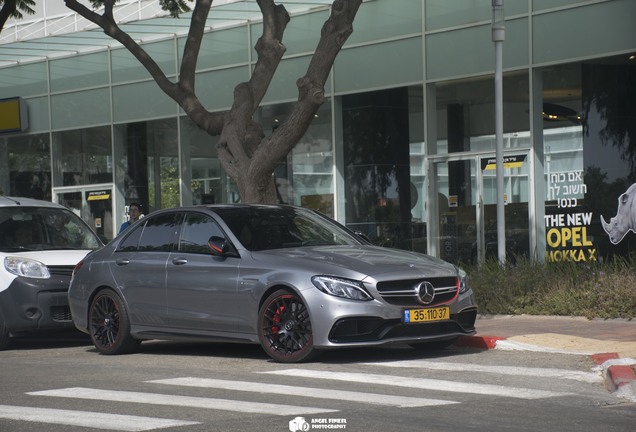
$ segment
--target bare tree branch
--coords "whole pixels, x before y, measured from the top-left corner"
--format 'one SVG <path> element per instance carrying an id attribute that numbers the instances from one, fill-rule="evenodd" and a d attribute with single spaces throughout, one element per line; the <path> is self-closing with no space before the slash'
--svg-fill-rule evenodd
<path id="1" fill-rule="evenodd" d="M 100 15 L 90 10 L 76 0 L 64 0 L 67 7 L 102 28 L 105 34 L 118 41 L 134 55 L 137 59 L 148 71 L 163 91 L 173 99 L 178 100 L 177 85 L 169 81 L 157 63 L 147 53 L 143 48 L 126 33 L 121 30 L 114 20 L 112 10 L 114 2 L 111 0 L 104 0 L 104 14 Z"/>
<path id="2" fill-rule="evenodd" d="M 104 0 L 104 14 L 100 15 L 81 4 L 76 0 L 64 0 L 67 7 L 102 28 L 105 34 L 118 41 L 134 55 L 150 74 L 164 93 L 177 102 L 194 122 L 201 128 L 212 135 L 218 135 L 222 129 L 223 121 L 223 113 L 211 114 L 204 108 L 194 93 L 194 73 L 196 66 L 196 59 L 200 45 L 200 40 L 203 33 L 205 21 L 209 12 L 210 0 L 197 0 L 198 13 L 193 15 L 190 36 L 199 38 L 198 42 L 190 42 L 188 55 L 182 63 L 181 71 L 185 76 L 185 84 L 170 81 L 160 67 L 136 41 L 119 28 L 113 17 L 114 0 Z M 200 8 L 198 3 L 203 3 Z M 204 7 L 207 2 L 207 9 Z"/>
<path id="3" fill-rule="evenodd" d="M 234 96 L 234 102 L 229 114 L 217 147 L 219 157 L 228 165 L 230 171 L 246 173 L 248 177 L 254 178 L 251 173 L 261 162 L 253 157 L 264 136 L 262 126 L 254 122 L 252 118 L 268 88 L 286 49 L 282 42 L 282 38 L 289 20 L 289 15 L 283 5 L 275 5 L 274 0 L 257 0 L 263 16 L 263 32 L 256 44 L 257 61 L 249 81 L 238 85 L 235 89 Z M 268 183 L 256 187 L 260 191 L 270 186 Z"/>
<path id="4" fill-rule="evenodd" d="M 195 72 L 200 49 L 207 20 L 212 2 L 212 0 L 198 0 L 192 14 L 190 27 L 186 41 L 180 71 L 180 83 L 182 88 L 189 92 L 194 93 Z"/>
<path id="5" fill-rule="evenodd" d="M 253 158 L 261 161 L 258 169 L 264 171 L 273 171 L 283 157 L 289 153 L 304 134 L 319 108 L 324 102 L 324 86 L 336 57 L 353 30 L 352 23 L 363 0 L 334 0 L 330 16 L 323 26 L 318 44 L 307 70 L 306 75 L 298 80 L 299 97 L 288 119 L 276 129 L 269 139 L 267 145 L 259 146 Z M 253 174 L 259 175 L 260 171 Z"/>

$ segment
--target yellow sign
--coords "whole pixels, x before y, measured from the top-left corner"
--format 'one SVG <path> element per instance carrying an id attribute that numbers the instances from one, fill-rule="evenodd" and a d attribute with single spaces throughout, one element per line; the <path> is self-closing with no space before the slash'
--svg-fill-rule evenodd
<path id="1" fill-rule="evenodd" d="M 11 132 L 18 132 L 26 130 L 28 125 L 26 105 L 19 96 L 14 98 L 0 99 L 0 133 Z"/>
<path id="2" fill-rule="evenodd" d="M 108 200 L 110 197 L 110 191 L 92 191 L 87 193 L 87 201 Z"/>
<path id="3" fill-rule="evenodd" d="M 526 159 L 526 155 L 517 155 L 515 156 L 507 156 L 503 158 L 504 165 L 503 163 L 504 168 L 518 168 L 522 167 Z M 496 158 L 485 158 L 481 160 L 481 166 L 482 170 L 496 170 Z"/>

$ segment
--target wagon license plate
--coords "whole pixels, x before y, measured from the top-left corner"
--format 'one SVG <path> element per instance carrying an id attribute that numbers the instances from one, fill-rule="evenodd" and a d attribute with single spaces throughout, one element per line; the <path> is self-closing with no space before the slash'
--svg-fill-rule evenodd
<path id="1" fill-rule="evenodd" d="M 415 323 L 437 321 L 446 320 L 450 319 L 450 308 L 446 306 L 442 307 L 430 308 L 423 309 L 419 309 L 405 310 L 403 316 L 403 321 L 406 323 Z"/>

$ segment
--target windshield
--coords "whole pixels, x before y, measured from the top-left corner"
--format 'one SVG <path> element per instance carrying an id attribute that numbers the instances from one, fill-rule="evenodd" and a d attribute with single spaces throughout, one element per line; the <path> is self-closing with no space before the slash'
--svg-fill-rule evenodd
<path id="1" fill-rule="evenodd" d="M 363 243 L 356 236 L 338 224 L 312 211 L 299 208 L 266 206 L 258 207 L 239 206 L 215 209 L 217 213 L 225 222 L 247 250 L 254 251 L 315 245 L 358 245 Z"/>
<path id="2" fill-rule="evenodd" d="M 72 249 L 95 249 L 101 246 L 100 240 L 80 218 L 67 209 L 55 208 L 23 207 L 5 207 L 0 209 L 0 251 L 6 251 Z"/>

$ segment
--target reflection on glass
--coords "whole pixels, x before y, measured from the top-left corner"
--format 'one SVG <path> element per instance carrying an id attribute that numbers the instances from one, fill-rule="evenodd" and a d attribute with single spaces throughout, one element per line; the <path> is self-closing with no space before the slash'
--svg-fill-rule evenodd
<path id="1" fill-rule="evenodd" d="M 333 168 L 334 164 L 333 149 L 331 104 L 326 100 L 317 113 L 309 128 L 284 161 L 277 168 L 274 173 L 278 194 L 280 202 L 316 209 L 329 216 L 334 216 L 333 189 Z M 266 134 L 276 129 L 280 123 L 286 120 L 292 109 L 293 104 L 280 104 L 262 107 L 260 111 L 260 122 L 266 128 Z"/>
<path id="2" fill-rule="evenodd" d="M 54 172 L 56 186 L 68 186 L 107 183 L 113 182 L 112 163 L 112 148 L 110 127 L 104 126 L 92 128 L 57 132 L 53 134 Z"/>
<path id="3" fill-rule="evenodd" d="M 408 87 L 353 95 L 343 97 L 344 164 L 346 220 L 347 226 L 365 234 L 376 244 L 407 249 L 413 249 L 413 241 L 411 203 L 417 195 L 413 190 L 410 173 L 409 100 Z"/>
<path id="4" fill-rule="evenodd" d="M 437 84 L 436 98 L 438 125 L 437 154 L 495 150 L 494 87 L 492 76 L 474 79 L 446 82 Z M 530 147 L 529 137 L 528 92 L 528 78 L 526 73 L 509 73 L 504 76 L 504 148 Z"/>
<path id="5" fill-rule="evenodd" d="M 0 138 L 0 194 L 22 197 L 30 197 L 38 199 L 51 200 L 51 160 L 49 139 L 48 134 L 33 135 Z"/>

